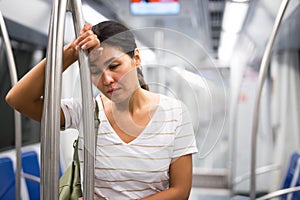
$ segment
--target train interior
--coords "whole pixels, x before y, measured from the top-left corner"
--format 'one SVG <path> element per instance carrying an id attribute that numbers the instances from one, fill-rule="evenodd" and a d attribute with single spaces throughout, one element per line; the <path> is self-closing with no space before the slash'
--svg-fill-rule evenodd
<path id="1" fill-rule="evenodd" d="M 300 93 L 299 89 L 300 81 L 300 0 L 187 0 L 169 1 L 175 3 L 159 9 L 152 6 L 149 10 L 144 6 L 139 7 L 135 1 L 125 0 L 82 0 L 83 15 L 86 22 L 93 24 L 109 19 L 124 23 L 135 33 L 142 57 L 142 69 L 150 90 L 180 99 L 186 104 L 191 114 L 198 149 L 198 153 L 193 156 L 193 184 L 189 200 L 213 200 L 250 199 L 251 187 L 251 176 L 255 176 L 255 199 L 281 190 L 300 186 Z M 33 66 L 46 56 L 52 6 L 54 1 L 46 0 L 0 0 L 0 7 L 11 44 L 18 79 L 25 75 Z M 5 96 L 12 86 L 2 31 L 0 34 L 0 125 L 1 129 L 0 140 L 0 199 L 15 199 L 15 178 L 16 164 L 14 111 L 5 101 Z M 22 164 L 21 191 L 22 200 L 40 199 L 40 188 L 41 124 L 25 116 L 21 116 L 22 128 L 22 137 L 21 160 Z M 60 175 L 64 172 L 72 159 L 73 142 L 79 133 L 74 130 L 64 130 L 59 133 L 60 141 Z M 76 66 L 63 73 L 62 89 L 61 98 L 81 98 L 78 62 Z M 267 69 L 260 98 L 259 111 L 255 110 L 262 65 L 266 50 L 273 34 L 280 10 L 284 2 L 288 2 L 271 47 L 271 53 L 267 63 Z M 255 174 L 251 173 L 252 140 L 255 113 L 258 116 Z M 72 13 L 66 12 L 64 42 L 69 43 L 75 37 Z M 278 199 L 300 199 L 300 191 L 281 195 Z M 95 88 L 93 95 L 99 94 Z"/>

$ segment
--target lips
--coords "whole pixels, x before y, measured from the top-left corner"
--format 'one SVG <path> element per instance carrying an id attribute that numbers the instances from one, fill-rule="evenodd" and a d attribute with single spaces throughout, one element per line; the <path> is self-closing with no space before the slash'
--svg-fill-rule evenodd
<path id="1" fill-rule="evenodd" d="M 112 94 L 117 91 L 121 89 L 119 88 L 114 88 L 109 90 L 108 89 L 107 93 Z"/>

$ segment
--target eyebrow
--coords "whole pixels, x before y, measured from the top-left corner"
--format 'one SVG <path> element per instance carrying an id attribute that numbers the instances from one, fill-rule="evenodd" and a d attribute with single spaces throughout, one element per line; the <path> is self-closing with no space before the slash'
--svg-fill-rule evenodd
<path id="1" fill-rule="evenodd" d="M 104 62 L 103 66 L 107 66 L 108 65 L 115 59 L 117 58 L 113 57 Z"/>

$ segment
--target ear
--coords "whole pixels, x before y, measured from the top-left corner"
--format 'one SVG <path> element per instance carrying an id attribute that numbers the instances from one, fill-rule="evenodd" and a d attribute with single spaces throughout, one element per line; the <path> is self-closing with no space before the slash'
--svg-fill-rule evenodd
<path id="1" fill-rule="evenodd" d="M 136 68 L 140 67 L 141 63 L 140 53 L 138 49 L 136 48 L 134 51 L 134 57 L 133 58 L 135 67 L 138 67 Z"/>

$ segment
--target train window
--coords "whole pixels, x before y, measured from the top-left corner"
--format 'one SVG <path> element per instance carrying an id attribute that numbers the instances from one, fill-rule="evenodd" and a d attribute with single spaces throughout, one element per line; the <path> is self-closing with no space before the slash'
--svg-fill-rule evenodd
<path id="1" fill-rule="evenodd" d="M 3 45 L 1 41 L 0 46 L 0 67 L 0 94 L 1 98 L 0 105 L 0 125 L 1 129 L 0 138 L 0 151 L 2 151 L 14 148 L 15 144 L 14 116 L 13 110 L 5 101 L 5 97 L 7 93 L 11 87 L 11 83 L 9 74 L 7 61 L 5 51 L 3 51 Z M 19 80 L 35 63 L 37 59 L 36 56 L 41 55 L 41 59 L 43 55 L 38 54 L 35 52 L 43 52 L 42 50 L 38 50 L 36 46 L 24 42 L 12 40 L 11 43 L 15 60 Z M 40 142 L 40 124 L 22 115 L 22 144 L 26 145 Z M 2 39 L 0 36 L 0 41 Z"/>
<path id="2" fill-rule="evenodd" d="M 170 15 L 179 14 L 180 12 L 180 5 L 179 0 L 131 0 L 130 3 L 130 10 L 131 14 L 136 15 Z"/>

